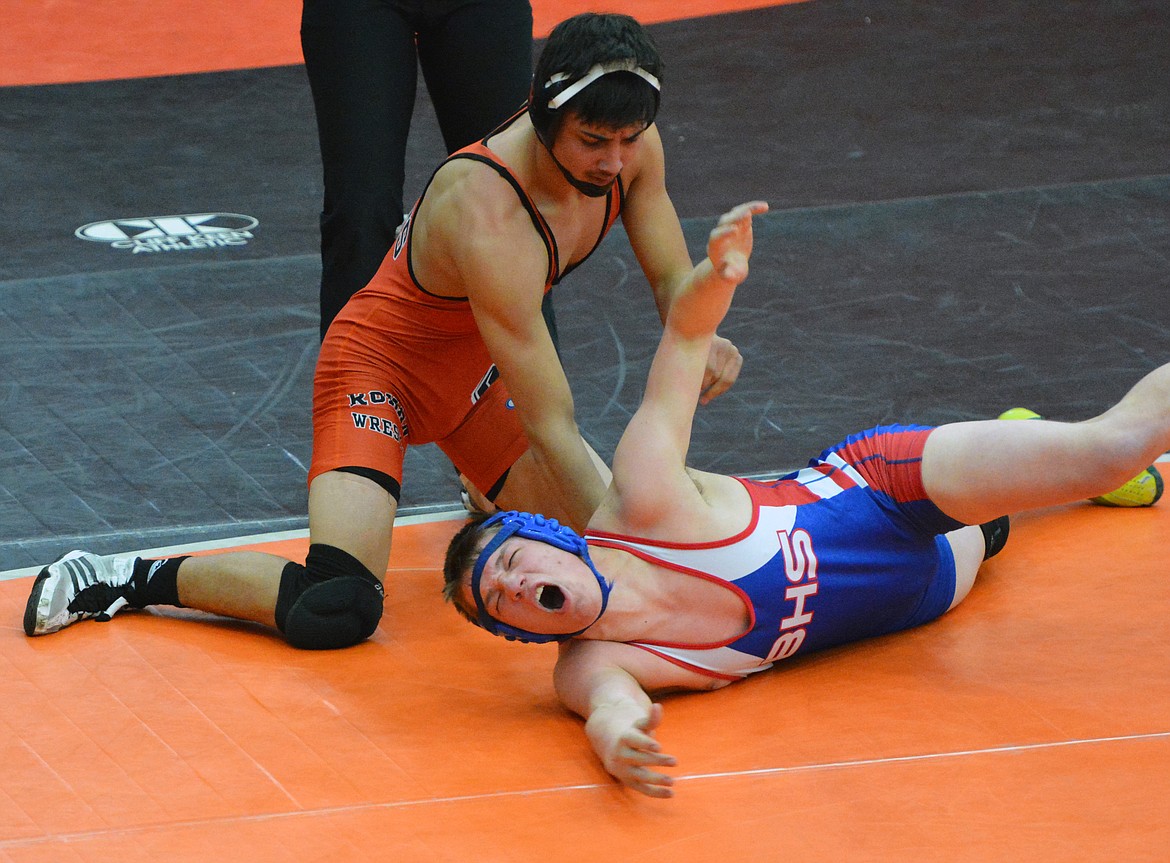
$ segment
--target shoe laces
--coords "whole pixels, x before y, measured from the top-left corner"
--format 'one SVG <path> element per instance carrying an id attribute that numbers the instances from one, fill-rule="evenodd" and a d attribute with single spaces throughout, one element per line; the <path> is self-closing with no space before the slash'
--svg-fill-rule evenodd
<path id="1" fill-rule="evenodd" d="M 81 590 L 68 605 L 68 610 L 72 613 L 82 613 L 95 615 L 99 621 L 109 620 L 114 614 L 128 603 L 126 595 L 128 585 L 114 586 L 103 583 L 96 583 Z"/>

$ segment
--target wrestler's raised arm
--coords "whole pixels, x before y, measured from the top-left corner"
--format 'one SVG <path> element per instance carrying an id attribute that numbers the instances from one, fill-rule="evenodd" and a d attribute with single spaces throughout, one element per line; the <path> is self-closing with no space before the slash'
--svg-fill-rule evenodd
<path id="1" fill-rule="evenodd" d="M 677 214 L 666 188 L 662 145 L 655 125 L 646 130 L 638 173 L 631 183 L 623 208 L 622 220 L 633 250 L 652 289 L 659 313 L 664 323 L 676 298 L 688 292 L 695 274 Z M 739 349 L 729 340 L 714 333 L 709 345 L 699 401 L 704 404 L 730 389 L 737 379 L 743 362 Z"/>
<path id="2" fill-rule="evenodd" d="M 702 390 L 710 346 L 716 329 L 726 314 L 737 286 L 747 277 L 752 245 L 752 217 L 767 211 L 767 204 L 758 201 L 743 204 L 723 214 L 709 236 L 708 254 L 673 298 L 649 375 L 643 400 L 619 442 L 613 462 L 613 493 L 618 497 L 623 520 L 640 523 L 653 519 L 655 513 L 675 505 L 680 494 L 690 496 L 698 494 L 684 470 L 694 414 Z"/>

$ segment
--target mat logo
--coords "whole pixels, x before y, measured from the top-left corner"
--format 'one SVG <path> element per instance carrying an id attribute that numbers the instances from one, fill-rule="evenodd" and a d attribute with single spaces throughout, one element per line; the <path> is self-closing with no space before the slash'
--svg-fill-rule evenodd
<path id="1" fill-rule="evenodd" d="M 75 236 L 84 240 L 105 243 L 116 249 L 129 250 L 133 254 L 166 252 L 246 245 L 253 236 L 252 231 L 258 224 L 258 220 L 250 216 L 233 213 L 199 213 L 194 214 L 151 217 L 140 217 L 93 222 L 76 229 Z"/>

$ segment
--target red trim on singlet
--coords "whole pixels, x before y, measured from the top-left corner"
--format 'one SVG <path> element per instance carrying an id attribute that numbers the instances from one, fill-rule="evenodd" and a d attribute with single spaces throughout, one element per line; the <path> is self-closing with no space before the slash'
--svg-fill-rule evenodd
<path id="1" fill-rule="evenodd" d="M 728 538 L 700 543 L 688 543 L 653 540 L 621 534 L 590 530 L 585 535 L 589 545 L 621 551 L 645 561 L 682 574 L 700 578 L 730 590 L 737 595 L 750 617 L 747 627 L 738 634 L 727 639 L 708 643 L 684 643 L 642 639 L 623 643 L 643 650 L 682 669 L 710 678 L 728 681 L 742 680 L 746 674 L 728 674 L 700 666 L 681 658 L 663 653 L 654 648 L 689 650 L 712 650 L 729 646 L 752 631 L 757 621 L 754 607 L 746 593 L 734 582 L 654 556 L 652 551 L 620 545 L 618 541 L 648 545 L 654 548 L 678 550 L 704 550 L 734 544 L 754 532 L 758 524 L 759 506 L 754 497 L 750 522 L 744 530 Z"/>
<path id="2" fill-rule="evenodd" d="M 851 464 L 870 486 L 889 495 L 898 503 L 911 503 L 929 499 L 922 480 L 921 462 L 926 440 L 935 429 L 914 427 L 884 430 L 879 433 L 864 437 L 857 436 L 834 450 L 840 457 Z"/>
<path id="3" fill-rule="evenodd" d="M 751 480 L 735 477 L 745 488 L 756 506 L 802 505 L 823 499 L 825 495 L 817 492 L 809 487 L 811 473 L 819 474 L 842 491 L 857 487 L 857 482 L 838 466 L 822 463 L 807 467 L 793 475 L 787 475 L 776 480 Z"/>
<path id="4" fill-rule="evenodd" d="M 617 547 L 625 551 L 626 547 L 609 545 L 604 541 L 609 540 L 652 545 L 656 547 L 670 549 L 709 549 L 731 544 L 740 541 L 755 530 L 759 520 L 759 505 L 753 495 L 752 500 L 753 505 L 749 522 L 743 530 L 726 538 L 703 542 L 678 542 L 656 539 L 650 539 L 624 534 L 588 529 L 585 535 L 586 540 L 592 545 L 596 539 L 598 545 L 605 547 Z M 746 486 L 750 496 L 751 490 L 745 481 L 733 476 Z"/>
<path id="5" fill-rule="evenodd" d="M 625 644 L 644 650 L 654 656 L 685 670 L 704 676 L 732 682 L 744 679 L 745 675 L 726 674 L 702 667 L 673 656 L 666 654 L 654 649 L 651 642 L 625 642 Z M 664 647 L 673 645 L 660 645 Z"/>
<path id="6" fill-rule="evenodd" d="M 733 592 L 743 605 L 749 617 L 748 625 L 739 633 L 725 640 L 703 643 L 680 643 L 646 639 L 628 643 L 638 645 L 648 645 L 698 650 L 725 647 L 748 634 L 756 626 L 756 617 L 753 605 L 745 591 L 733 582 L 705 572 L 655 556 L 652 551 L 620 544 L 624 542 L 650 546 L 654 548 L 681 550 L 705 550 L 734 544 L 753 532 L 758 522 L 759 507 L 753 506 L 750 522 L 744 530 L 728 538 L 700 543 L 679 543 L 590 530 L 585 537 L 590 547 L 596 546 L 624 552 L 651 564 L 689 576 L 699 578 Z"/>

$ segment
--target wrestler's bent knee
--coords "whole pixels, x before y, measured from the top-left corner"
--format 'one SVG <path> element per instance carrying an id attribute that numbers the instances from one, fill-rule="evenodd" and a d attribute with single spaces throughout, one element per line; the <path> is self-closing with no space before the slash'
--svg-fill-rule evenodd
<path id="1" fill-rule="evenodd" d="M 382 615 L 384 591 L 380 582 L 363 564 L 347 552 L 330 545 L 316 543 L 311 545 L 304 566 L 291 562 L 282 571 L 275 612 L 277 626 L 291 645 L 304 649 L 333 649 L 351 646 L 365 640 L 375 631 Z"/>

